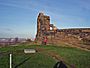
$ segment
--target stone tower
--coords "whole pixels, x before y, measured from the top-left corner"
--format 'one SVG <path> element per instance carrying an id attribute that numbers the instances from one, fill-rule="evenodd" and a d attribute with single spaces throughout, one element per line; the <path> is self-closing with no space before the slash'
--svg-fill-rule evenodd
<path id="1" fill-rule="evenodd" d="M 37 35 L 36 36 L 37 38 L 40 37 L 44 36 L 46 32 L 50 30 L 50 17 L 45 15 L 43 14 L 45 13 L 39 13 L 37 20 Z"/>

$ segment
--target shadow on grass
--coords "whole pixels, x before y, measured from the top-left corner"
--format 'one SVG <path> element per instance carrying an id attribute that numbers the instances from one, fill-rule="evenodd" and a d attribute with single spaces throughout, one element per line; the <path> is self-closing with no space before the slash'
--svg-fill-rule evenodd
<path id="1" fill-rule="evenodd" d="M 27 58 L 20 63 L 15 66 L 14 68 L 18 68 L 19 66 L 23 64 L 31 58 L 29 57 Z"/>

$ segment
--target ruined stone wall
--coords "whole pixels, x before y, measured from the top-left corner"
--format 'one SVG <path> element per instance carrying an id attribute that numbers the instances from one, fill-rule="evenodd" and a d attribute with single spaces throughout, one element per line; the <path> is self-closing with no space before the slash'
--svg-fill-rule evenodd
<path id="1" fill-rule="evenodd" d="M 50 17 L 43 14 L 44 13 L 39 13 L 37 20 L 37 33 L 36 37 L 38 38 L 39 37 L 43 37 L 41 36 L 45 34 L 42 33 L 49 31 L 50 29 L 50 25 L 49 27 L 50 23 Z"/>
<path id="2" fill-rule="evenodd" d="M 56 29 L 54 30 L 54 26 L 55 28 L 57 27 L 52 24 L 50 24 L 50 17 L 43 14 L 44 13 L 39 13 L 37 20 L 37 33 L 36 37 L 38 41 L 42 42 L 42 38 L 43 36 L 47 36 L 48 39 L 48 43 L 52 43 L 59 44 L 61 42 L 65 42 L 73 44 L 82 43 L 80 42 L 85 41 L 86 43 L 86 41 L 90 42 L 90 28 L 78 28 L 64 29 Z M 53 30 L 50 30 L 50 26 L 51 28 L 52 26 Z"/>
<path id="3" fill-rule="evenodd" d="M 60 41 L 62 41 L 72 43 L 81 43 L 83 40 L 84 39 L 89 41 L 90 39 L 90 28 L 79 28 L 75 29 L 62 29 L 58 31 L 57 32 L 55 36 L 56 41 L 58 39 Z"/>

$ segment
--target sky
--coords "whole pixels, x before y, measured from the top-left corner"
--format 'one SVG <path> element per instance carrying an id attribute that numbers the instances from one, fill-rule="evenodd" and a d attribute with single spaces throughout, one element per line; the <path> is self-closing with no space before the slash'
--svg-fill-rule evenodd
<path id="1" fill-rule="evenodd" d="M 8 38 L 12 37 L 12 38 L 16 37 L 25 38 L 31 38 L 33 39 L 35 37 L 37 29 L 37 17 L 39 13 L 40 12 L 46 13 L 44 14 L 50 16 L 51 21 L 49 22 L 55 24 L 55 26 L 58 26 L 56 27 L 60 29 L 71 28 L 90 28 L 90 0 L 0 0 L 0 38 Z"/>

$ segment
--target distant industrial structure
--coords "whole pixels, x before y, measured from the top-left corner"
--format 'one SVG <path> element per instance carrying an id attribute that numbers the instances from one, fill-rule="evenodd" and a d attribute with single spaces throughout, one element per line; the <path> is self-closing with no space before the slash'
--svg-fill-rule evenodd
<path id="1" fill-rule="evenodd" d="M 69 29 L 71 28 L 67 29 L 58 29 L 55 25 L 51 24 L 50 23 L 50 16 L 44 15 L 44 13 L 39 13 L 37 20 L 37 30 L 36 39 L 40 42 L 41 42 L 43 37 L 46 36 L 47 36 L 48 40 L 48 43 L 52 43 L 59 44 L 61 42 L 67 42 L 71 44 L 77 44 L 78 42 L 78 44 L 83 42 L 86 43 L 90 44 L 90 28 L 73 28 Z"/>

